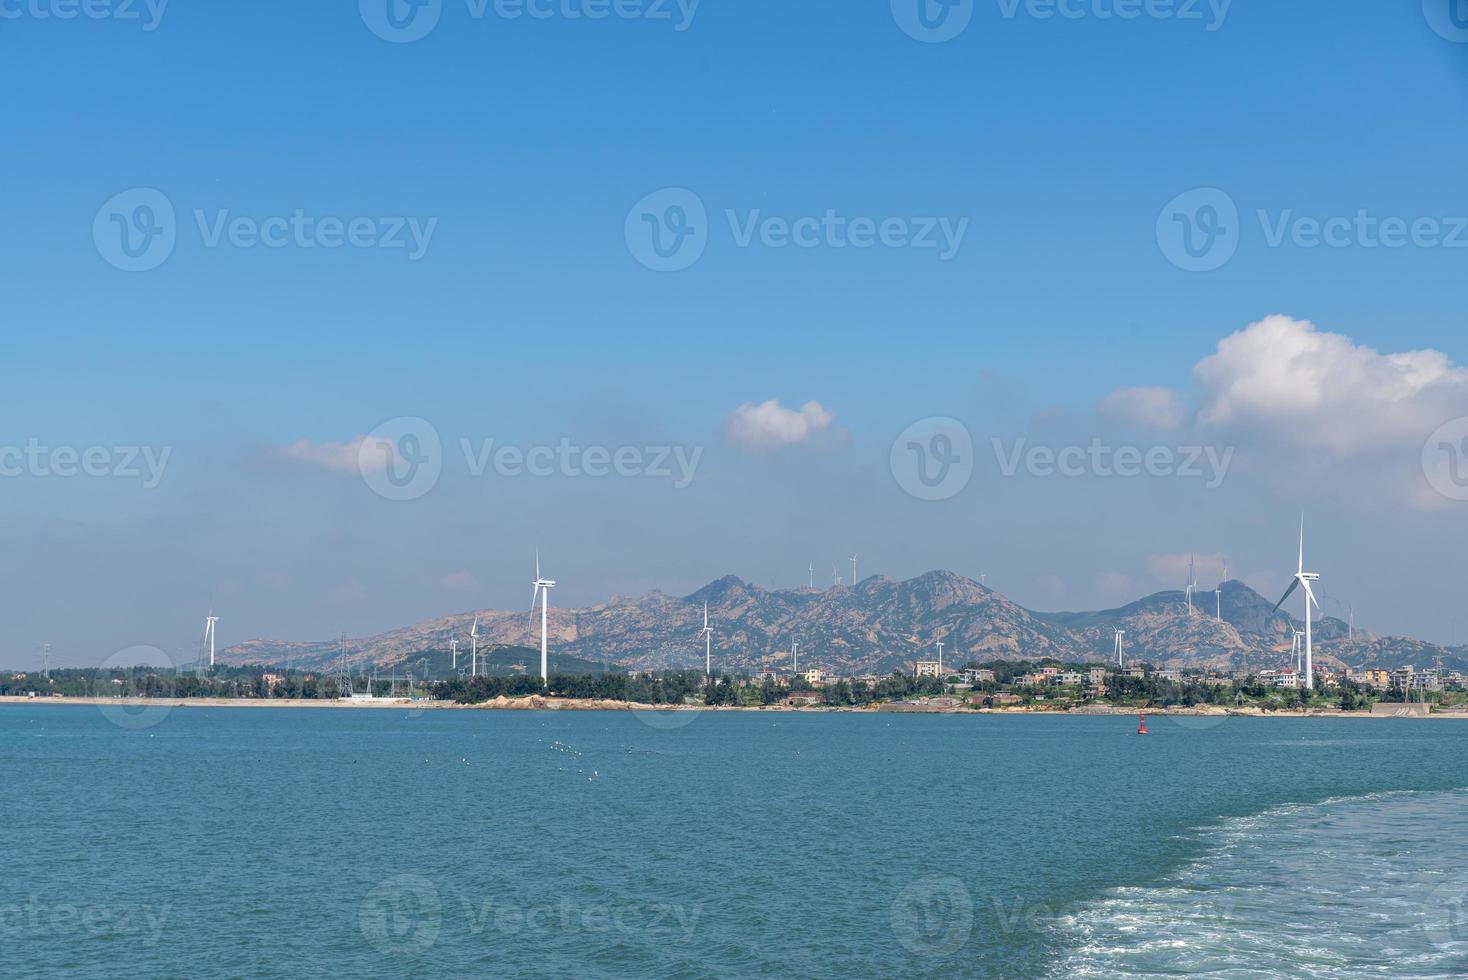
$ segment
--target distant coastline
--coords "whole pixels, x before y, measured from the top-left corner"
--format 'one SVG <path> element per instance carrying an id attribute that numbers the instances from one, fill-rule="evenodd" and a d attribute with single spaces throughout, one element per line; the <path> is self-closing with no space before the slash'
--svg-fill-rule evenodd
<path id="1" fill-rule="evenodd" d="M 767 705 L 761 706 L 677 706 L 594 699 L 528 697 L 498 698 L 472 705 L 440 700 L 390 700 L 214 698 L 129 698 L 0 696 L 0 705 L 60 705 L 110 707 L 333 709 L 421 711 L 599 711 L 695 714 L 706 712 L 810 714 L 928 714 L 974 716 L 1134 716 L 1138 714 L 1223 720 L 1229 718 L 1290 718 L 1294 719 L 1335 718 L 1392 718 L 1369 711 L 1285 710 L 1266 711 L 1248 707 L 1222 709 L 1178 708 L 1147 708 L 1095 705 L 1069 710 L 1048 709 L 1039 707 L 957 708 L 919 706 L 906 711 L 883 711 L 880 704 L 859 707 Z M 1468 719 L 1468 712 L 1436 712 L 1417 718 Z"/>

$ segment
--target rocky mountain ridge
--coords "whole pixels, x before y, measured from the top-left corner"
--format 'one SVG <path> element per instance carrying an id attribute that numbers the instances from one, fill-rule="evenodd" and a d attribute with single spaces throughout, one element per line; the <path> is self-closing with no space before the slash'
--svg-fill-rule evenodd
<path id="1" fill-rule="evenodd" d="M 639 598 L 619 598 L 584 609 L 550 609 L 548 630 L 553 671 L 555 656 L 613 664 L 627 669 L 702 668 L 705 648 L 698 634 L 706 601 L 713 626 L 715 665 L 727 669 L 790 668 L 792 644 L 799 643 L 801 663 L 846 675 L 910 669 L 913 660 L 936 657 L 936 640 L 943 637 L 945 662 L 954 664 L 997 659 L 1107 662 L 1113 657 L 1115 628 L 1125 630 L 1125 659 L 1175 667 L 1196 666 L 1236 669 L 1283 666 L 1290 660 L 1291 630 L 1302 625 L 1242 582 L 1225 582 L 1218 593 L 1196 593 L 1191 615 L 1183 591 L 1161 592 L 1116 609 L 1075 613 L 1039 613 L 1023 608 L 987 586 L 951 572 L 935 571 L 904 581 L 874 575 L 854 585 L 818 589 L 767 590 L 730 574 L 682 598 L 655 591 Z M 1440 656 L 1447 666 L 1468 669 L 1464 648 L 1445 648 L 1404 637 L 1380 637 L 1358 630 L 1352 640 L 1346 623 L 1328 616 L 1315 624 L 1316 660 L 1334 665 L 1431 666 Z M 389 668 L 429 654 L 441 655 L 458 635 L 461 663 L 469 648 L 468 634 L 476 612 L 470 611 L 347 642 L 347 660 L 356 667 Z M 307 643 L 253 640 L 223 650 L 224 663 L 324 668 L 338 660 L 338 641 Z M 479 610 L 480 649 L 514 646 L 539 649 L 539 622 L 522 611 Z"/>

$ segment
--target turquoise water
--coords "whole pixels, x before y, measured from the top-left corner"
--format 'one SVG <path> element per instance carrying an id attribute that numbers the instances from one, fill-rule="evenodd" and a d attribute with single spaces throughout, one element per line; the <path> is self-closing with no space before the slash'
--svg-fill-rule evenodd
<path id="1" fill-rule="evenodd" d="M 1230 720 L 1195 727 L 1156 717 L 1144 739 L 1129 718 L 716 713 L 647 723 L 631 714 L 185 708 L 117 723 L 92 706 L 0 706 L 0 820 L 6 847 L 0 890 L 0 939 L 5 977 L 702 976 L 1450 976 L 1468 974 L 1468 875 L 1461 865 L 1468 838 L 1468 725 L 1450 721 Z"/>

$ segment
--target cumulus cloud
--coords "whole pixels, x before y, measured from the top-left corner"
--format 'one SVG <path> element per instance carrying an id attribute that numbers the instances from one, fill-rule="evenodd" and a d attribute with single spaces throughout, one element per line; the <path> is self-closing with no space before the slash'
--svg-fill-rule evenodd
<path id="1" fill-rule="evenodd" d="M 1171 431 L 1180 428 L 1186 420 L 1187 411 L 1180 396 L 1170 389 L 1162 387 L 1130 387 L 1114 390 L 1102 402 L 1098 410 L 1104 417 L 1162 431 Z"/>
<path id="2" fill-rule="evenodd" d="M 745 448 L 757 451 L 765 451 L 812 442 L 828 433 L 835 420 L 835 413 L 813 400 L 806 403 L 797 410 L 784 408 L 775 398 L 759 404 L 749 403 L 741 405 L 732 412 L 728 422 L 727 435 L 732 442 Z"/>
<path id="3" fill-rule="evenodd" d="M 1313 323 L 1273 315 L 1222 340 L 1214 353 L 1197 364 L 1193 375 L 1204 395 L 1199 422 L 1222 429 L 1243 429 L 1308 448 L 1325 450 L 1340 458 L 1385 448 L 1419 448 L 1423 439 L 1446 420 L 1468 413 L 1468 371 L 1451 363 L 1446 354 L 1432 349 L 1385 354 L 1355 343 L 1345 335 L 1318 330 Z"/>
<path id="4" fill-rule="evenodd" d="M 299 465 L 356 476 L 360 473 L 359 462 L 360 451 L 366 437 L 359 435 L 346 443 L 333 441 L 314 443 L 306 439 L 301 439 L 287 446 L 277 448 L 273 453 L 279 458 Z"/>

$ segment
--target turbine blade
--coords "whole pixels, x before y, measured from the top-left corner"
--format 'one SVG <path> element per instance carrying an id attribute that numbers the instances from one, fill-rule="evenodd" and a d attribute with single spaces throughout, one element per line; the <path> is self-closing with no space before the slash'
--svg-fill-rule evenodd
<path id="1" fill-rule="evenodd" d="M 1284 595 L 1275 606 L 1273 611 L 1277 612 L 1299 586 L 1301 579 L 1294 579 Z"/>
<path id="2" fill-rule="evenodd" d="M 1301 578 L 1299 582 L 1303 584 L 1309 600 L 1314 606 L 1317 611 L 1321 611 L 1321 607 L 1313 592 L 1312 588 L 1309 581 Z"/>
<path id="3" fill-rule="evenodd" d="M 1304 532 L 1304 516 L 1302 513 L 1300 528 L 1299 551 L 1299 563 L 1297 573 L 1303 573 Z"/>

